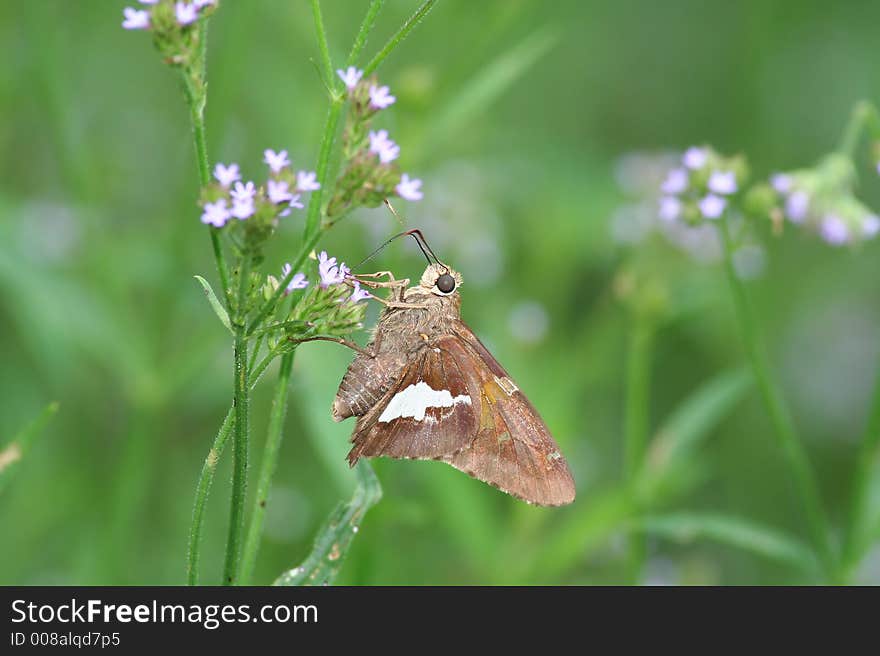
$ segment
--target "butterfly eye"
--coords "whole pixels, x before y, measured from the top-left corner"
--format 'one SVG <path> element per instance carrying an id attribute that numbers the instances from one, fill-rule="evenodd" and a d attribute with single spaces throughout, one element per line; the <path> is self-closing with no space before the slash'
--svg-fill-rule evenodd
<path id="1" fill-rule="evenodd" d="M 439 291 L 445 294 L 449 294 L 455 289 L 456 283 L 454 277 L 447 273 L 440 276 L 437 280 L 435 284 Z"/>

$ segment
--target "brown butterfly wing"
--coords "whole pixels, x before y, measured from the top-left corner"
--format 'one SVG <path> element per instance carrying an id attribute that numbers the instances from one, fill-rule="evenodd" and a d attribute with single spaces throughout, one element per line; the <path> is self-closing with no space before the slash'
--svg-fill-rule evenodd
<path id="1" fill-rule="evenodd" d="M 469 377 L 469 387 L 473 396 L 479 396 L 479 402 L 473 405 L 479 409 L 479 429 L 473 442 L 453 455 L 444 457 L 444 461 L 478 479 L 497 487 L 503 491 L 533 504 L 555 506 L 571 503 L 575 497 L 575 486 L 567 464 L 539 414 L 500 365 L 467 326 L 458 321 L 453 335 L 441 338 L 435 346 L 452 357 Z"/>
<path id="2" fill-rule="evenodd" d="M 470 444 L 477 431 L 477 413 L 466 373 L 461 370 L 461 365 L 448 352 L 427 345 L 405 368 L 396 382 L 366 414 L 358 419 L 352 439 L 354 445 L 347 458 L 352 467 L 360 457 L 386 456 L 396 458 L 437 459 L 452 455 Z"/>

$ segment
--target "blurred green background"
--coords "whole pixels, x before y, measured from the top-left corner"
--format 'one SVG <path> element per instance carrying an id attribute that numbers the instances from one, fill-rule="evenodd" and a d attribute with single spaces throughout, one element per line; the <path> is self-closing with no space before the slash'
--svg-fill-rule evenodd
<path id="1" fill-rule="evenodd" d="M 624 390 L 633 298 L 644 285 L 671 301 L 654 341 L 650 410 L 652 435 L 691 394 L 721 374 L 726 396 L 685 456 L 661 472 L 650 511 L 662 516 L 732 515 L 808 542 L 803 516 L 756 393 L 728 378 L 745 360 L 728 293 L 718 264 L 693 259 L 657 235 L 633 234 L 626 214 L 661 154 L 706 141 L 727 152 L 746 152 L 756 175 L 810 164 L 835 146 L 855 100 L 880 96 L 876 62 L 880 5 L 872 2 L 714 2 L 443 0 L 379 70 L 399 102 L 376 120 L 402 145 L 401 168 L 424 180 L 425 201 L 398 204 L 411 225 L 423 228 L 435 250 L 464 274 L 463 315 L 541 411 L 573 468 L 579 498 L 566 509 L 532 508 L 437 462 L 376 462 L 385 496 L 364 521 L 337 582 L 351 584 L 617 583 L 629 580 L 625 541 L 634 514 L 622 487 Z M 0 168 L 0 446 L 55 399 L 61 407 L 0 495 L 0 584 L 182 584 L 193 493 L 201 464 L 231 398 L 231 344 L 192 276 L 216 277 L 207 236 L 198 221 L 197 178 L 188 121 L 176 75 L 161 63 L 146 34 L 121 30 L 123 2 L 41 0 L 0 4 Z M 771 356 L 836 526 L 844 519 L 854 456 L 865 418 L 880 345 L 880 244 L 836 250 L 793 230 L 772 241 L 764 231 L 765 265 L 751 285 Z M 239 161 L 247 177 L 263 176 L 262 149 L 287 147 L 297 168 L 314 168 L 326 108 L 309 5 L 303 0 L 225 0 L 210 25 L 208 135 L 211 161 Z M 333 424 L 328 409 L 350 354 L 333 344 L 313 344 L 297 353 L 284 439 L 255 580 L 265 584 L 303 559 L 320 524 L 338 501 L 351 495 L 353 477 L 344 461 L 352 423 Z M 649 534 L 645 583 L 775 584 L 817 581 L 780 547 L 730 544 L 684 524 Z M 321 246 L 352 264 L 398 227 L 384 210 L 358 212 L 331 231 Z M 231 458 L 227 452 L 218 470 L 206 520 L 201 580 L 219 583 L 226 535 Z M 334 61 L 344 58 L 368 3 L 326 0 L 322 6 Z M 370 57 L 415 8 L 415 0 L 388 0 L 365 53 Z M 274 367 L 253 399 L 252 474 L 256 474 L 269 406 Z M 375 265 L 414 278 L 424 266 L 411 246 L 400 243 L 384 251 Z M 296 253 L 304 214 L 291 217 L 271 247 L 271 270 Z M 861 196 L 880 209 L 880 191 L 863 150 Z M 875 548 L 862 563 L 856 581 L 880 583 L 880 552 Z"/>

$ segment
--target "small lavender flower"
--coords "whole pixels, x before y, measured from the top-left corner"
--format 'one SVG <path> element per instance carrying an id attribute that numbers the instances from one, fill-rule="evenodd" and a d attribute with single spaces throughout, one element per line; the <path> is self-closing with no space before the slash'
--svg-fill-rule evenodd
<path id="1" fill-rule="evenodd" d="M 231 214 L 228 208 L 226 199 L 221 199 L 213 203 L 205 203 L 201 217 L 201 222 L 208 225 L 212 225 L 216 227 L 223 227 L 230 218 Z"/>
<path id="2" fill-rule="evenodd" d="M 337 69 L 337 74 L 344 83 L 346 87 L 349 91 L 353 90 L 363 76 L 363 71 L 351 66 L 346 69 Z"/>
<path id="3" fill-rule="evenodd" d="M 233 163 L 227 166 L 219 162 L 215 167 L 213 174 L 216 180 L 225 188 L 229 188 L 232 184 L 240 179 L 240 173 L 238 164 Z"/>
<path id="4" fill-rule="evenodd" d="M 683 164 L 688 168 L 694 170 L 702 168 L 706 163 L 708 159 L 708 155 L 705 149 L 697 147 L 690 147 L 685 152 L 682 159 Z"/>
<path id="5" fill-rule="evenodd" d="M 676 196 L 665 196 L 660 199 L 659 208 L 659 215 L 660 219 L 666 222 L 672 222 L 679 218 L 682 206 L 681 202 Z"/>
<path id="6" fill-rule="evenodd" d="M 316 172 L 301 171 L 297 173 L 297 181 L 296 186 L 299 191 L 314 191 L 320 189 L 321 185 L 317 180 Z"/>
<path id="7" fill-rule="evenodd" d="M 705 218 L 712 219 L 716 219 L 721 216 L 726 206 L 726 199 L 713 194 L 709 194 L 699 201 L 699 208 L 701 213 Z"/>
<path id="8" fill-rule="evenodd" d="M 386 130 L 378 130 L 369 132 L 370 147 L 370 151 L 378 155 L 381 163 L 385 164 L 389 163 L 398 157 L 400 152 L 400 148 L 394 141 L 390 139 Z"/>
<path id="9" fill-rule="evenodd" d="M 278 181 L 270 179 L 267 182 L 267 195 L 270 202 L 274 204 L 278 204 L 292 200 L 293 196 L 289 191 L 289 183 L 286 181 Z"/>
<path id="10" fill-rule="evenodd" d="M 141 4 L 148 5 L 153 5 L 157 4 L 160 0 L 138 0 Z"/>
<path id="11" fill-rule="evenodd" d="M 688 188 L 689 178 L 687 171 L 681 168 L 675 168 L 670 170 L 661 186 L 661 191 L 666 194 L 679 194 L 683 192 Z"/>
<path id="12" fill-rule="evenodd" d="M 264 161 L 270 168 L 273 173 L 280 173 L 282 169 L 290 165 L 290 161 L 288 158 L 288 153 L 285 149 L 277 153 L 271 149 L 266 149 L 264 152 Z"/>
<path id="13" fill-rule="evenodd" d="M 175 16 L 179 25 L 184 26 L 188 25 L 196 21 L 198 17 L 198 7 L 194 4 L 178 1 L 175 5 Z"/>
<path id="14" fill-rule="evenodd" d="M 233 189 L 230 194 L 234 201 L 253 201 L 256 193 L 256 189 L 254 184 L 251 180 L 244 184 L 240 181 L 236 181 Z"/>
<path id="15" fill-rule="evenodd" d="M 400 181 L 395 188 L 396 193 L 402 198 L 412 201 L 420 201 L 423 197 L 423 193 L 420 189 L 423 182 L 419 179 L 410 179 L 408 174 L 403 174 Z"/>
<path id="16" fill-rule="evenodd" d="M 785 204 L 785 212 L 789 219 L 794 223 L 802 223 L 806 217 L 809 209 L 810 199 L 807 193 L 801 190 L 798 190 L 789 195 Z"/>
<path id="17" fill-rule="evenodd" d="M 129 30 L 150 29 L 150 13 L 146 10 L 139 10 L 129 7 L 123 9 L 124 16 L 124 20 L 122 23 L 122 28 Z"/>
<path id="18" fill-rule="evenodd" d="M 880 230 L 880 217 L 873 215 L 868 215 L 864 217 L 862 224 L 862 233 L 864 237 L 871 238 L 877 235 Z"/>
<path id="19" fill-rule="evenodd" d="M 234 199 L 231 212 L 232 216 L 240 220 L 244 220 L 255 214 L 255 208 L 253 198 Z"/>
<path id="20" fill-rule="evenodd" d="M 215 5 L 217 0 L 194 0 L 194 4 L 198 11 L 206 7 Z"/>
<path id="21" fill-rule="evenodd" d="M 376 85 L 372 85 L 369 90 L 370 104 L 377 109 L 382 109 L 386 108 L 394 103 L 397 97 L 390 95 L 388 86 L 377 87 Z"/>
<path id="22" fill-rule="evenodd" d="M 707 185 L 710 191 L 716 194 L 727 195 L 735 193 L 738 189 L 735 173 L 731 171 L 713 171 L 710 177 Z"/>
<path id="23" fill-rule="evenodd" d="M 820 235 L 829 245 L 838 246 L 844 244 L 850 239 L 849 230 L 845 222 L 835 215 L 828 214 L 822 221 L 820 228 Z"/>
<path id="24" fill-rule="evenodd" d="M 335 257 L 328 257 L 326 251 L 322 251 L 318 257 L 319 274 L 321 279 L 320 286 L 326 288 L 331 285 L 338 284 L 344 281 L 346 273 L 348 270 L 344 263 L 337 266 L 337 262 Z"/>
<path id="25" fill-rule="evenodd" d="M 356 303 L 371 298 L 370 292 L 361 288 L 360 284 L 357 280 L 353 280 L 354 288 L 352 295 L 347 299 L 351 302 Z"/>
<path id="26" fill-rule="evenodd" d="M 771 185 L 779 194 L 786 194 L 791 190 L 792 184 L 791 176 L 780 173 L 771 176 Z"/>
<path id="27" fill-rule="evenodd" d="M 286 288 L 285 293 L 288 294 L 297 289 L 303 289 L 309 286 L 309 282 L 304 274 L 298 271 L 291 279 Z M 292 266 L 288 263 L 285 263 L 282 267 L 282 279 L 287 277 L 292 270 Z"/>

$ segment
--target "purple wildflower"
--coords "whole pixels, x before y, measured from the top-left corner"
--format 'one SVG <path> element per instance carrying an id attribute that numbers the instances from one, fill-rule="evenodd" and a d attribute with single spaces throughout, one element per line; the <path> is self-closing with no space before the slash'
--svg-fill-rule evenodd
<path id="1" fill-rule="evenodd" d="M 709 194 L 702 199 L 699 203 L 699 208 L 701 213 L 705 218 L 712 219 L 718 219 L 722 214 L 726 206 L 726 200 L 719 196 L 713 194 Z"/>
<path id="2" fill-rule="evenodd" d="M 849 230 L 844 221 L 835 215 L 827 215 L 823 220 L 820 226 L 820 235 L 829 245 L 838 246 L 844 244 L 850 239 Z"/>
<path id="3" fill-rule="evenodd" d="M 240 180 L 240 173 L 238 164 L 233 163 L 227 166 L 219 162 L 215 167 L 213 174 L 215 178 L 223 187 L 228 188 L 235 182 Z"/>
<path id="4" fill-rule="evenodd" d="M 239 181 L 236 181 L 233 189 L 230 194 L 234 201 L 252 201 L 256 194 L 255 184 L 251 181 L 249 181 L 245 184 Z"/>
<path id="5" fill-rule="evenodd" d="M 157 4 L 160 0 L 137 0 L 142 4 L 149 5 L 153 5 Z"/>
<path id="6" fill-rule="evenodd" d="M 776 191 L 781 194 L 786 194 L 791 191 L 792 181 L 790 175 L 780 173 L 778 174 L 774 174 L 771 178 L 771 184 Z"/>
<path id="7" fill-rule="evenodd" d="M 363 76 L 363 71 L 351 66 L 346 69 L 337 69 L 337 74 L 344 83 L 348 91 L 353 90 Z"/>
<path id="8" fill-rule="evenodd" d="M 291 279 L 286 288 L 285 293 L 288 294 L 297 289 L 304 289 L 310 284 L 304 273 L 298 272 Z M 282 279 L 287 277 L 293 269 L 289 263 L 285 263 L 282 267 Z"/>
<path id="9" fill-rule="evenodd" d="M 407 174 L 403 174 L 400 181 L 395 188 L 396 193 L 402 198 L 412 201 L 420 201 L 423 197 L 423 193 L 420 189 L 423 182 L 419 179 L 410 179 Z"/>
<path id="10" fill-rule="evenodd" d="M 386 108 L 394 103 L 397 97 L 390 95 L 388 86 L 377 87 L 376 85 L 372 85 L 369 90 L 370 104 L 377 109 L 382 109 Z"/>
<path id="11" fill-rule="evenodd" d="M 216 0 L 194 0 L 194 4 L 198 11 L 208 6 L 212 6 L 216 4 Z"/>
<path id="12" fill-rule="evenodd" d="M 659 210 L 659 215 L 660 219 L 666 222 L 671 222 L 676 220 L 681 214 L 681 201 L 674 196 L 665 196 L 660 199 Z"/>
<path id="13" fill-rule="evenodd" d="M 244 220 L 255 214 L 255 208 L 253 198 L 234 199 L 231 212 L 232 216 L 240 220 Z"/>
<path id="14" fill-rule="evenodd" d="M 731 171 L 713 171 L 708 182 L 708 189 L 716 194 L 728 195 L 735 193 L 738 189 L 735 173 Z"/>
<path id="15" fill-rule="evenodd" d="M 150 25 L 150 13 L 146 10 L 139 10 L 129 7 L 123 9 L 124 16 L 124 20 L 122 23 L 122 28 L 129 30 L 149 29 Z"/>
<path id="16" fill-rule="evenodd" d="M 274 204 L 277 204 L 290 201 L 293 197 L 289 190 L 289 183 L 286 181 L 277 181 L 271 179 L 267 181 L 267 195 L 270 202 Z"/>
<path id="17" fill-rule="evenodd" d="M 381 163 L 385 164 L 389 163 L 398 157 L 400 152 L 400 148 L 393 140 L 389 139 L 387 130 L 380 130 L 377 132 L 372 131 L 369 133 L 370 147 L 370 151 L 378 155 Z"/>
<path id="18" fill-rule="evenodd" d="M 301 171 L 297 173 L 297 181 L 296 186 L 299 191 L 314 191 L 320 189 L 321 185 L 317 181 L 315 172 Z"/>
<path id="19" fill-rule="evenodd" d="M 203 208 L 203 213 L 201 216 L 201 222 L 208 225 L 212 225 L 217 228 L 224 226 L 229 219 L 231 214 L 228 208 L 226 199 L 221 199 L 213 203 L 206 203 Z"/>
<path id="20" fill-rule="evenodd" d="M 862 233 L 864 237 L 871 238 L 877 235 L 880 230 L 880 217 L 871 214 L 864 217 L 862 224 Z"/>
<path id="21" fill-rule="evenodd" d="M 186 3 L 178 0 L 175 5 L 175 16 L 179 25 L 184 26 L 188 25 L 196 21 L 198 17 L 198 9 L 195 4 Z"/>
<path id="22" fill-rule="evenodd" d="M 801 223 L 806 217 L 809 208 L 810 200 L 806 192 L 799 190 L 791 194 L 787 199 L 785 205 L 785 212 L 789 219 L 794 223 Z"/>
<path id="23" fill-rule="evenodd" d="M 266 149 L 264 152 L 264 161 L 270 168 L 273 173 L 280 173 L 281 170 L 290 165 L 290 161 L 288 158 L 288 153 L 285 149 L 277 153 L 271 149 Z"/>
<path id="24" fill-rule="evenodd" d="M 682 161 L 685 166 L 690 169 L 695 170 L 702 168 L 708 160 L 708 155 L 705 149 L 697 147 L 690 147 L 684 153 Z"/>
<path id="25" fill-rule="evenodd" d="M 353 292 L 349 299 L 350 302 L 356 303 L 371 298 L 370 292 L 361 288 L 360 284 L 357 280 L 353 280 L 354 288 Z"/>
<path id="26" fill-rule="evenodd" d="M 320 285 L 324 288 L 343 282 L 348 269 L 344 263 L 337 266 L 337 262 L 335 257 L 328 257 L 326 251 L 322 251 L 318 257 L 319 274 L 321 279 Z"/>
<path id="27" fill-rule="evenodd" d="M 669 171 L 664 181 L 661 186 L 661 191 L 666 194 L 678 194 L 683 192 L 687 189 L 689 180 L 687 170 L 680 168 L 676 168 Z"/>

